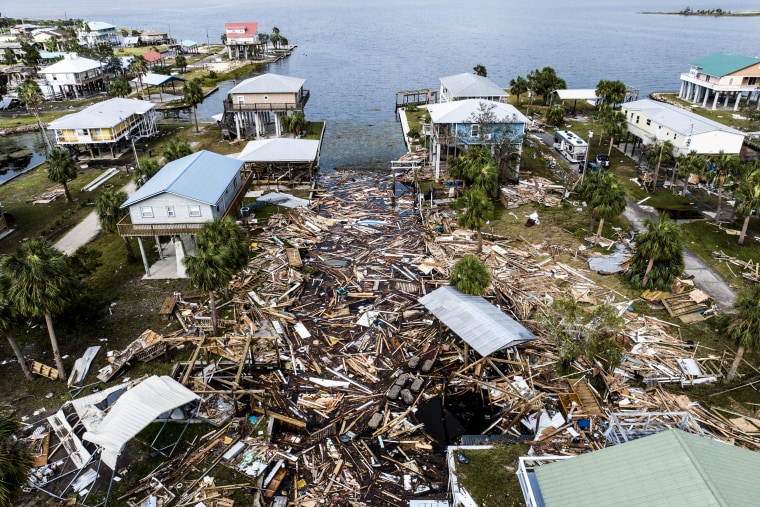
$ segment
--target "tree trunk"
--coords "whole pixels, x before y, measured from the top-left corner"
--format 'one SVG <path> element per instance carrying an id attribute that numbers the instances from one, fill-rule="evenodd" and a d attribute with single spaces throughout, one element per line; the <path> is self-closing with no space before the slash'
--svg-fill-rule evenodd
<path id="1" fill-rule="evenodd" d="M 598 244 L 602 234 L 604 222 L 605 221 L 604 217 L 601 217 L 600 220 L 595 240 L 595 244 Z"/>
<path id="2" fill-rule="evenodd" d="M 653 187 L 652 191 L 655 192 L 656 190 L 658 180 L 659 176 L 660 165 L 661 163 L 662 153 L 664 145 L 661 145 L 659 154 L 658 159 L 655 170 L 653 182 Z"/>
<path id="3" fill-rule="evenodd" d="M 648 278 L 654 263 L 654 257 L 650 258 L 643 278 L 641 288 L 646 288 L 646 286 L 649 280 Z"/>
<path id="4" fill-rule="evenodd" d="M 69 189 L 66 181 L 63 181 L 62 184 L 67 201 L 68 202 L 72 202 L 73 200 Z"/>
<path id="5" fill-rule="evenodd" d="M 215 337 L 218 333 L 218 322 L 217 317 L 216 304 L 214 290 L 209 290 L 209 304 L 211 313 L 212 327 L 213 332 Z"/>
<path id="6" fill-rule="evenodd" d="M 745 350 L 744 346 L 740 346 L 737 351 L 736 355 L 728 372 L 726 378 L 728 382 L 732 381 L 736 374 L 739 365 L 742 359 Z"/>
<path id="7" fill-rule="evenodd" d="M 608 158 L 612 157 L 611 156 L 611 152 L 613 145 L 614 138 L 615 137 L 611 136 L 608 150 Z"/>
<path id="8" fill-rule="evenodd" d="M 43 138 L 46 149 L 48 156 L 52 151 L 52 147 L 49 139 L 46 134 L 46 131 L 44 127 L 40 118 L 38 109 L 34 107 L 34 114 L 41 134 Z"/>
<path id="9" fill-rule="evenodd" d="M 128 236 L 124 236 L 123 238 L 124 240 L 128 255 L 129 259 L 133 259 L 135 258 L 135 254 L 131 243 Z"/>
<path id="10" fill-rule="evenodd" d="M 724 176 L 720 174 L 719 179 L 719 185 L 718 200 L 716 212 L 715 221 L 716 225 L 719 225 L 720 216 L 721 212 L 722 198 L 722 192 L 723 188 Z"/>
<path id="11" fill-rule="evenodd" d="M 590 236 L 593 234 L 593 231 L 595 223 L 595 214 L 593 210 L 592 209 L 591 214 L 590 221 L 587 235 Z"/>
<path id="12" fill-rule="evenodd" d="M 196 133 L 199 133 L 199 129 L 197 117 L 197 106 L 194 105 L 193 107 L 193 111 L 195 124 L 195 129 Z"/>
<path id="13" fill-rule="evenodd" d="M 745 217 L 742 229 L 739 237 L 738 242 L 739 245 L 743 245 L 745 240 L 746 232 L 747 231 L 750 218 L 749 214 Z"/>
<path id="14" fill-rule="evenodd" d="M 478 239 L 477 252 L 479 255 L 482 251 L 482 245 L 483 243 L 481 231 L 480 229 L 477 229 L 477 237 Z"/>
<path id="15" fill-rule="evenodd" d="M 27 380 L 33 380 L 33 376 L 24 358 L 21 350 L 12 334 L 6 331 L 5 335 L 8 342 L 17 358 L 18 361 L 24 375 Z"/>
<path id="16" fill-rule="evenodd" d="M 59 380 L 65 381 L 67 376 L 66 375 L 65 369 L 57 342 L 51 314 L 48 312 L 45 313 L 45 319 L 51 344 L 52 351 L 59 374 Z"/>

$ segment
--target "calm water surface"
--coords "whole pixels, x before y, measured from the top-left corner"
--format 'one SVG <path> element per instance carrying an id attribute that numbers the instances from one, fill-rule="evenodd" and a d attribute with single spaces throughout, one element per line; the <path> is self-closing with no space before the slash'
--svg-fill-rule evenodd
<path id="1" fill-rule="evenodd" d="M 466 4 L 449 0 L 389 1 L 313 0 L 224 0 L 214 3 L 186 0 L 111 2 L 81 0 L 71 3 L 49 0 L 39 0 L 2 9 L 5 16 L 33 18 L 81 18 L 108 22 L 120 27 L 164 30 L 179 39 L 219 43 L 225 21 L 259 21 L 260 31 L 269 33 L 275 25 L 298 49 L 289 58 L 270 66 L 269 71 L 304 78 L 312 96 L 306 108 L 306 117 L 328 121 L 322 163 L 323 168 L 383 166 L 405 152 L 394 113 L 395 91 L 439 86 L 438 77 L 470 71 L 478 63 L 487 67 L 489 79 L 507 88 L 510 79 L 545 66 L 552 66 L 571 88 L 594 88 L 600 79 L 618 79 L 641 90 L 642 96 L 654 91 L 679 89 L 679 73 L 687 71 L 689 62 L 717 51 L 753 56 L 760 55 L 760 17 L 722 18 L 642 15 L 642 11 L 677 11 L 688 5 L 681 0 L 668 0 L 620 3 L 606 0 L 538 0 L 534 2 L 503 2 L 472 0 Z M 221 112 L 224 89 L 204 102 L 201 117 Z M 732 11 L 760 9 L 756 0 L 732 0 L 719 6 Z M 692 9 L 715 8 L 715 1 L 687 2 Z"/>

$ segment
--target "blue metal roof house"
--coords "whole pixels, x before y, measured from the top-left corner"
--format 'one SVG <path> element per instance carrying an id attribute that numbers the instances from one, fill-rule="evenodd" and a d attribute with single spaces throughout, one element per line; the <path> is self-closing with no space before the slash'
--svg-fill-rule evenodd
<path id="1" fill-rule="evenodd" d="M 171 162 L 167 164 L 122 204 L 120 208 L 129 208 L 131 221 L 134 226 L 145 225 L 190 223 L 199 224 L 218 217 L 223 217 L 234 201 L 236 195 L 242 186 L 241 173 L 243 162 L 230 157 L 203 150 Z"/>
<path id="2" fill-rule="evenodd" d="M 142 239 L 153 235 L 160 250 L 159 236 L 169 236 L 174 239 L 180 236 L 197 234 L 205 222 L 218 218 L 235 217 L 236 204 L 240 202 L 250 182 L 250 172 L 243 170 L 244 162 L 234 158 L 203 150 L 168 163 L 119 207 L 129 209 L 129 214 L 117 224 L 119 234 L 123 237 L 137 237 L 147 277 L 151 275 Z"/>

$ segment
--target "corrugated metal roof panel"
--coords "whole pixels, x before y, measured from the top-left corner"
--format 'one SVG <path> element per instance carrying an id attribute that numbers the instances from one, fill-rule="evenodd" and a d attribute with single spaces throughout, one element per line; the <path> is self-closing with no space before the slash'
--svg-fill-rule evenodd
<path id="1" fill-rule="evenodd" d="M 452 96 L 457 98 L 484 97 L 508 97 L 508 93 L 488 78 L 469 73 L 464 73 L 440 78 L 441 84 L 450 92 Z"/>
<path id="2" fill-rule="evenodd" d="M 693 66 L 699 68 L 702 73 L 712 76 L 721 77 L 726 76 L 756 64 L 760 64 L 760 59 L 738 55 L 723 53 L 716 53 L 690 63 Z"/>
<path id="3" fill-rule="evenodd" d="M 228 92 L 229 94 L 262 93 L 296 93 L 302 88 L 305 82 L 304 79 L 268 73 L 247 79 L 239 83 Z"/>
<path id="4" fill-rule="evenodd" d="M 111 128 L 135 114 L 145 114 L 156 106 L 151 102 L 137 99 L 117 98 L 113 98 L 94 104 L 78 112 L 60 118 L 49 123 L 48 129 L 106 128 Z"/>
<path id="5" fill-rule="evenodd" d="M 124 208 L 159 194 L 166 193 L 177 195 L 210 205 L 216 204 L 230 182 L 240 170 L 244 163 L 231 157 L 203 150 L 198 152 L 168 163 L 120 206 Z"/>
<path id="6" fill-rule="evenodd" d="M 464 294 L 454 287 L 444 286 L 419 299 L 424 306 L 463 340 L 478 352 L 481 356 L 486 357 L 498 350 L 537 338 L 533 333 L 480 296 L 473 296 Z"/>
<path id="7" fill-rule="evenodd" d="M 743 135 L 740 131 L 668 103 L 647 99 L 623 103 L 622 108 L 628 111 L 639 111 L 658 124 L 682 135 L 693 135 L 716 131 L 726 132 Z"/>

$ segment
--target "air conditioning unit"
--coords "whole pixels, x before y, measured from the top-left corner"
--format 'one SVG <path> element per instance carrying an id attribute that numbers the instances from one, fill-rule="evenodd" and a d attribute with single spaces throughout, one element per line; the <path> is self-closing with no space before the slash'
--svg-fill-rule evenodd
<path id="1" fill-rule="evenodd" d="M 486 141 L 488 141 L 492 140 L 492 135 L 494 134 L 488 133 L 483 135 L 483 139 Z"/>

